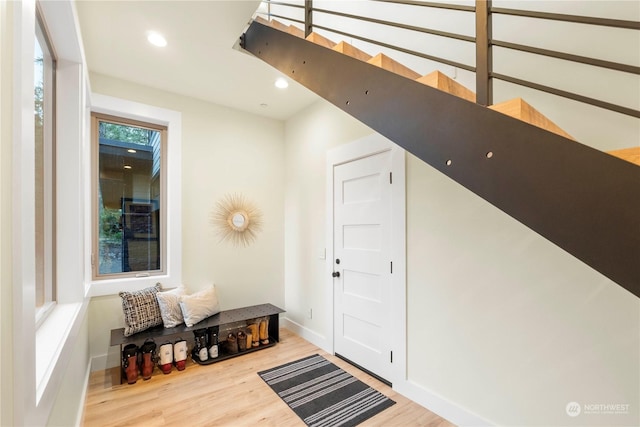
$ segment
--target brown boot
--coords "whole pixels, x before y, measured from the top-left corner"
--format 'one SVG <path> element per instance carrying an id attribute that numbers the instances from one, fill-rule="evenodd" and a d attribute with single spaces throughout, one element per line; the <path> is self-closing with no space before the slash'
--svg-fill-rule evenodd
<path id="1" fill-rule="evenodd" d="M 138 376 L 138 347 L 134 344 L 129 344 L 124 347 L 122 352 L 123 362 L 123 366 L 125 374 L 128 384 L 135 384 L 137 380 Z"/>
<path id="2" fill-rule="evenodd" d="M 148 339 L 140 348 L 140 352 L 142 356 L 141 368 L 143 379 L 148 381 L 151 377 L 154 369 L 156 358 L 156 343 L 152 339 Z"/>
<path id="3" fill-rule="evenodd" d="M 242 331 L 239 331 L 237 335 L 238 345 L 239 351 L 245 351 L 247 348 L 247 338 L 246 334 Z"/>
<path id="4" fill-rule="evenodd" d="M 227 354 L 234 354 L 238 353 L 238 341 L 236 335 L 232 333 L 229 333 L 225 342 L 225 349 Z"/>

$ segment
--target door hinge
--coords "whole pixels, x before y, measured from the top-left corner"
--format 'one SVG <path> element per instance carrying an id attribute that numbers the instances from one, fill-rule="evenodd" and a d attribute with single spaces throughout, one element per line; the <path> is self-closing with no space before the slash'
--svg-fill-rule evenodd
<path id="1" fill-rule="evenodd" d="M 392 184 L 392 172 L 390 172 L 389 175 L 390 184 Z"/>
<path id="2" fill-rule="evenodd" d="M 393 351 L 390 351 L 390 363 L 393 363 Z"/>
<path id="3" fill-rule="evenodd" d="M 393 263 L 391 260 L 390 265 L 390 273 L 393 274 Z"/>
<path id="4" fill-rule="evenodd" d="M 91 253 L 91 264 L 93 268 L 95 265 L 95 258 L 94 253 Z"/>

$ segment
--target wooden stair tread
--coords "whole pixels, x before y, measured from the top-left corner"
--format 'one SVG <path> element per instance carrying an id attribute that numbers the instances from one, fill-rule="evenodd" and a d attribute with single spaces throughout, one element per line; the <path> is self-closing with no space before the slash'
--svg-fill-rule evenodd
<path id="1" fill-rule="evenodd" d="M 546 130 L 557 134 L 569 139 L 574 140 L 574 138 L 533 107 L 520 98 L 514 98 L 514 99 L 490 106 L 491 109 L 523 121 Z"/>
<path id="2" fill-rule="evenodd" d="M 277 20 L 273 19 L 270 21 L 270 25 L 274 28 L 284 32 L 288 32 L 289 30 L 289 26 Z"/>
<path id="3" fill-rule="evenodd" d="M 264 25 L 270 25 L 270 22 L 266 19 L 259 15 L 257 15 L 254 19 L 254 21 L 258 22 Z"/>
<path id="4" fill-rule="evenodd" d="M 365 62 L 371 60 L 372 56 L 363 51 L 348 43 L 342 41 L 332 48 L 333 50 L 352 57 Z"/>
<path id="5" fill-rule="evenodd" d="M 475 93 L 459 83 L 441 72 L 437 70 L 419 78 L 416 81 L 467 100 L 472 102 L 476 102 L 476 95 Z"/>
<path id="6" fill-rule="evenodd" d="M 297 37 L 304 38 L 304 30 L 292 24 L 293 25 L 289 25 L 288 30 L 289 33 L 296 36 Z"/>
<path id="7" fill-rule="evenodd" d="M 410 69 L 402 64 L 383 54 L 379 52 L 379 54 L 375 56 L 366 62 L 371 64 L 413 80 L 415 80 L 422 76 L 420 74 Z"/>
<path id="8" fill-rule="evenodd" d="M 633 147 L 629 148 L 610 151 L 606 152 L 609 154 L 622 159 L 640 166 L 640 146 L 638 147 Z"/>
<path id="9" fill-rule="evenodd" d="M 314 43 L 328 48 L 331 49 L 336 46 L 336 43 L 325 37 L 317 33 L 313 32 L 306 37 L 306 40 Z"/>

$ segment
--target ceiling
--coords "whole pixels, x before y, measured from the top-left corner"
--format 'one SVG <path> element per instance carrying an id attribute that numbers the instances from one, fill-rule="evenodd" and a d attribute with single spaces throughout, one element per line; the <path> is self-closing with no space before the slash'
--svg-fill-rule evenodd
<path id="1" fill-rule="evenodd" d="M 258 59 L 233 47 L 261 2 L 255 0 L 171 1 L 105 1 L 81 0 L 76 3 L 88 68 L 92 72 L 117 78 L 276 119 L 284 120 L 318 99 L 313 93 L 291 80 L 288 89 L 278 89 L 273 85 L 281 73 Z M 146 39 L 147 31 L 157 31 L 163 34 L 169 43 L 163 48 L 152 46 Z"/>

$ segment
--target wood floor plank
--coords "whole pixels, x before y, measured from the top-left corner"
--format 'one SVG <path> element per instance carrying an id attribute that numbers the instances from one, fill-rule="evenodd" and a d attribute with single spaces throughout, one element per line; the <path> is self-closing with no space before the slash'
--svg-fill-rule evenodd
<path id="1" fill-rule="evenodd" d="M 200 366 L 190 360 L 186 370 L 179 372 L 174 369 L 171 374 L 164 375 L 156 368 L 153 377 L 147 381 L 140 379 L 135 385 L 119 384 L 118 368 L 91 373 L 84 410 L 83 427 L 154 426 L 236 426 L 297 427 L 305 425 L 256 373 L 312 354 L 319 354 L 365 383 L 394 400 L 396 404 L 360 425 L 364 427 L 385 426 L 406 426 L 451 427 L 451 423 L 406 398 L 366 373 L 327 353 L 286 329 L 281 329 L 280 334 L 281 341 L 276 346 L 207 366 Z"/>

